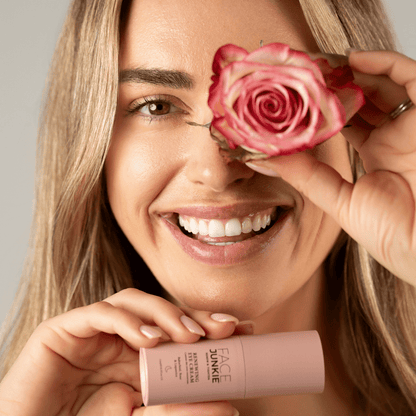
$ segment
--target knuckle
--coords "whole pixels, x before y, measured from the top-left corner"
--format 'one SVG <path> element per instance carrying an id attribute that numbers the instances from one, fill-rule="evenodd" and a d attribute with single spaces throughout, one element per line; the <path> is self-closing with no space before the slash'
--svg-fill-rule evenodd
<path id="1" fill-rule="evenodd" d="M 148 294 L 149 298 L 148 299 L 149 302 L 155 304 L 155 307 L 151 310 L 157 311 L 161 311 L 169 314 L 173 314 L 179 317 L 183 314 L 182 313 L 181 309 L 166 299 L 163 298 L 155 295 Z"/>
<path id="2" fill-rule="evenodd" d="M 119 301 L 123 299 L 129 298 L 136 297 L 139 295 L 145 293 L 135 288 L 130 287 L 121 290 L 105 299 L 108 303 L 112 303 L 114 301 Z"/>
<path id="3" fill-rule="evenodd" d="M 123 289 L 119 292 L 118 293 L 119 295 L 131 297 L 129 296 L 136 296 L 140 294 L 144 294 L 145 293 L 135 288 L 126 288 L 124 289 Z"/>
<path id="4" fill-rule="evenodd" d="M 49 329 L 51 325 L 51 319 L 53 318 L 48 318 L 40 323 L 35 329 L 32 334 L 31 337 L 33 339 L 40 337 L 42 337 Z"/>
<path id="5" fill-rule="evenodd" d="M 33 335 L 36 336 L 40 335 L 41 336 L 48 333 L 52 330 L 53 331 L 63 323 L 68 317 L 69 312 L 65 312 L 61 314 L 44 319 L 41 323 L 38 324 L 38 325 L 33 332 Z"/>
<path id="6" fill-rule="evenodd" d="M 100 301 L 86 307 L 87 308 L 85 316 L 85 318 L 94 320 L 103 317 L 113 322 L 125 322 L 132 319 L 132 314 L 128 311 L 112 304 L 106 301 Z"/>
<path id="7" fill-rule="evenodd" d="M 95 303 L 88 306 L 89 310 L 95 313 L 102 314 L 108 313 L 111 309 L 111 311 L 115 309 L 115 307 L 110 303 L 104 300 L 105 301 L 100 301 Z"/>
<path id="8" fill-rule="evenodd" d="M 115 299 L 119 300 L 123 298 L 133 298 L 138 299 L 139 296 L 141 302 L 151 303 L 155 303 L 162 307 L 168 307 L 178 309 L 177 307 L 167 300 L 159 296 L 148 293 L 135 288 L 125 288 L 104 300 L 111 304 L 111 300 Z"/>

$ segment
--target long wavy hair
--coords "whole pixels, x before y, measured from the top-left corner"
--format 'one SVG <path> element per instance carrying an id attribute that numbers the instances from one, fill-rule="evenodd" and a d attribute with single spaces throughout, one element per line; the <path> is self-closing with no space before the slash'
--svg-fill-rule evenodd
<path id="1" fill-rule="evenodd" d="M 39 128 L 35 191 L 35 206 L 29 247 L 19 288 L 13 306 L 2 328 L 0 378 L 7 372 L 36 326 L 45 319 L 75 308 L 99 301 L 124 288 L 133 287 L 161 296 L 161 287 L 119 228 L 109 206 L 103 167 L 111 139 L 118 95 L 118 61 L 120 37 L 129 9 L 129 0 L 73 0 L 57 44 L 49 74 Z M 328 277 L 326 307 L 339 329 L 339 348 L 346 368 L 358 392 L 363 410 L 368 415 L 392 416 L 410 416 L 416 413 L 416 288 L 397 278 L 380 265 L 356 242 L 343 232 L 325 263 Z M 315 39 L 322 52 L 343 54 L 347 47 L 373 50 L 396 49 L 397 41 L 381 0 L 300 0 L 300 4 Z M 365 173 L 357 153 L 350 147 L 350 157 L 354 180 Z"/>

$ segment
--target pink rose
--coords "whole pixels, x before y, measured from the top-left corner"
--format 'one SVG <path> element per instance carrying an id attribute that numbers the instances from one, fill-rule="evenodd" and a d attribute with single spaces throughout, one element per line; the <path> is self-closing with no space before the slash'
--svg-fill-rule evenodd
<path id="1" fill-rule="evenodd" d="M 306 53 L 290 49 L 287 44 L 274 43 L 262 47 L 249 54 L 246 50 L 231 44 L 223 46 L 216 52 L 213 63 L 213 83 L 210 88 L 208 102 L 214 116 L 210 129 L 213 137 L 231 158 L 247 161 L 251 159 L 290 154 L 311 148 L 335 135 L 344 127 L 347 119 L 347 111 L 350 118 L 364 103 L 364 96 L 362 90 L 354 84 L 352 70 L 348 65 L 332 68 L 326 59 L 320 58 L 315 61 Z M 343 105 L 337 95 L 345 96 L 347 90 L 350 98 L 347 110 Z"/>

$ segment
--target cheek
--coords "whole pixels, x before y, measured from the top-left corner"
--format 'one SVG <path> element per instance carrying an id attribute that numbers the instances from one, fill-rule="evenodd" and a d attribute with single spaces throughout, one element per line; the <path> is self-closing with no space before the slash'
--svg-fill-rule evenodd
<path id="1" fill-rule="evenodd" d="M 152 202 L 163 189 L 173 175 L 175 167 L 173 160 L 175 154 L 172 149 L 175 145 L 162 132 L 147 132 L 138 134 L 130 124 L 118 129 L 116 125 L 110 148 L 105 163 L 105 170 L 107 182 L 107 187 L 110 204 L 117 221 L 122 225 L 123 218 L 127 216 L 131 218 L 137 210 L 146 210 Z"/>
<path id="2" fill-rule="evenodd" d="M 143 149 L 143 146 L 138 146 L 129 140 L 122 140 L 115 138 L 110 148 L 106 161 L 105 167 L 109 200 L 114 213 L 125 210 L 135 204 L 136 199 L 144 202 L 151 197 L 151 190 L 157 186 L 151 179 L 160 177 L 156 173 L 160 174 L 160 170 L 154 162 L 150 149 Z"/>

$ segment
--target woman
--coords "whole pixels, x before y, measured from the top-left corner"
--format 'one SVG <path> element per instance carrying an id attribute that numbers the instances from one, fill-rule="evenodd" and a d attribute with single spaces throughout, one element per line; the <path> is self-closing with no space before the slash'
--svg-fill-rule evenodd
<path id="1" fill-rule="evenodd" d="M 415 138 L 416 109 L 410 106 L 395 119 L 388 115 L 409 97 L 415 102 L 415 61 L 395 52 L 351 52 L 349 59 L 357 80 L 369 99 L 366 105 L 343 131 L 313 150 L 249 165 L 223 160 L 208 130 L 187 123 L 207 124 L 213 116 L 207 104 L 213 55 L 219 47 L 230 42 L 251 51 L 266 43 L 281 42 L 303 51 L 343 54 L 347 47 L 378 50 L 395 48 L 382 7 L 377 0 L 346 6 L 338 2 L 271 0 L 233 2 L 229 1 L 73 1 L 55 56 L 41 133 L 39 176 L 32 256 L 27 262 L 25 283 L 15 304 L 21 307 L 10 322 L 10 343 L 4 355 L 4 377 L 0 386 L 0 406 L 5 415 L 203 415 L 265 415 L 410 415 L 416 413 L 415 285 Z M 326 390 L 320 395 L 283 396 L 219 402 L 142 407 L 139 378 L 138 349 L 168 340 L 190 344 L 203 336 L 214 339 L 240 334 L 311 330 L 319 331 L 325 352 Z M 261 235 L 231 236 L 227 247 L 219 237 L 185 236 L 178 222 L 195 220 L 227 222 L 259 213 L 273 215 L 274 225 Z M 242 251 L 242 238 L 250 249 Z M 359 151 L 366 173 L 354 149 Z"/>

